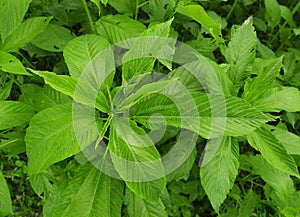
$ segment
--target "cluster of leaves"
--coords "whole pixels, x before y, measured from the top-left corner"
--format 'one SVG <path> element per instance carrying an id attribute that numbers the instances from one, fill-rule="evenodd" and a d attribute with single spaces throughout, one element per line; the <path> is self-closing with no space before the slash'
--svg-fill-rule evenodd
<path id="1" fill-rule="evenodd" d="M 230 2 L 217 0 L 200 2 L 189 0 L 90 0 L 0 0 L 0 87 L 0 149 L 1 153 L 0 190 L 0 216 L 18 215 L 23 216 L 33 215 L 41 209 L 37 204 L 42 204 L 42 215 L 46 217 L 79 216 L 111 217 L 170 216 L 281 216 L 292 217 L 300 215 L 300 176 L 298 168 L 300 164 L 300 62 L 300 24 L 299 1 L 245 0 Z M 164 157 L 174 150 L 173 158 L 180 163 L 170 174 Z M 182 41 L 185 45 L 179 46 L 176 40 Z M 31 187 L 38 197 L 32 196 Z M 102 161 L 97 161 L 100 152 Z"/>

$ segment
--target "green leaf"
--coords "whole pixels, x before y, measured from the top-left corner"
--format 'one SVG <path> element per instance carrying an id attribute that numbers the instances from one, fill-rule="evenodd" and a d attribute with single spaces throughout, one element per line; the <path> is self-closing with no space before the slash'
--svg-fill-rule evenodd
<path id="1" fill-rule="evenodd" d="M 226 97 L 212 94 L 196 94 L 190 99 L 186 94 L 179 92 L 173 92 L 173 100 L 176 99 L 176 106 L 173 101 L 167 98 L 168 94 L 162 92 L 167 96 L 153 96 L 144 100 L 130 109 L 130 115 L 134 120 L 147 126 L 150 118 L 153 120 L 153 124 L 160 126 L 165 124 L 181 128 L 185 128 L 195 132 L 205 138 L 212 138 L 224 135 L 231 136 L 239 136 L 248 134 L 266 122 L 272 120 L 272 119 L 265 115 L 246 101 L 239 98 L 230 96 Z M 160 116 L 152 116 L 157 113 L 162 115 Z M 172 87 L 169 89 L 174 91 L 176 88 Z M 199 113 L 194 113 L 195 108 L 197 112 Z"/>
<path id="2" fill-rule="evenodd" d="M 144 199 L 141 198 L 128 189 L 126 191 L 125 200 L 124 202 L 127 207 L 127 210 L 129 217 L 166 217 L 168 216 L 165 210 L 164 204 L 162 202 L 160 198 L 156 201 L 148 201 Z"/>
<path id="3" fill-rule="evenodd" d="M 253 169 L 253 173 L 256 174 L 260 175 L 264 181 L 270 185 L 274 190 L 276 194 L 282 202 L 286 203 L 288 201 L 292 194 L 296 192 L 293 181 L 288 174 L 285 173 L 275 168 L 270 164 L 260 155 L 255 155 L 257 156 L 250 156 L 250 161 L 252 165 Z"/>
<path id="4" fill-rule="evenodd" d="M 252 79 L 253 80 L 248 80 L 245 85 L 244 88 L 243 98 L 249 101 L 250 103 L 255 104 L 257 100 L 259 100 L 264 92 L 269 91 L 273 86 L 276 80 L 277 75 L 278 76 L 282 66 L 282 57 L 278 58 L 270 59 L 256 59 L 256 62 L 254 63 L 255 67 L 254 71 L 258 70 L 258 76 Z"/>
<path id="5" fill-rule="evenodd" d="M 201 183 L 215 211 L 218 212 L 221 205 L 232 188 L 236 177 L 238 173 L 239 164 L 238 160 L 239 154 L 239 150 L 238 143 L 236 139 L 231 137 L 221 137 L 210 140 L 206 145 L 205 152 L 204 156 L 200 170 L 200 175 Z"/>
<path id="6" fill-rule="evenodd" d="M 20 1 L 10 0 L 1 0 L 0 3 L 0 15 L 1 13 L 0 22 L 0 30 L 1 38 L 2 42 L 6 39 L 8 35 L 18 28 L 22 21 L 24 16 L 28 9 L 29 5 L 32 0 L 24 0 Z"/>
<path id="7" fill-rule="evenodd" d="M 57 25 L 53 24 L 49 24 L 44 30 L 44 31 L 39 34 L 32 42 L 34 45 L 42 49 L 52 52 L 62 52 L 67 43 L 74 38 L 70 30 L 64 27 Z"/>
<path id="8" fill-rule="evenodd" d="M 126 14 L 131 15 L 135 13 L 136 7 L 136 1 L 128 0 L 121 0 L 123 1 L 115 0 L 108 0 L 108 4 L 109 4 L 119 12 L 119 13 L 124 14 L 122 13 Z"/>
<path id="9" fill-rule="evenodd" d="M 151 72 L 154 66 L 155 59 L 163 55 L 169 57 L 170 55 L 169 53 L 165 54 L 166 44 L 168 42 L 167 37 L 169 36 L 170 28 L 172 20 L 162 23 L 153 25 L 147 29 L 147 30 L 140 34 L 138 38 L 134 39 L 133 45 L 126 54 L 122 57 L 122 74 L 123 82 L 127 81 L 136 75 Z M 172 56 L 173 49 L 171 49 L 170 51 Z"/>
<path id="10" fill-rule="evenodd" d="M 68 96 L 72 97 L 75 101 L 91 107 L 95 107 L 101 111 L 108 113 L 110 109 L 104 94 L 95 89 L 88 83 L 82 80 L 78 81 L 78 79 L 65 75 L 58 75 L 52 72 L 40 71 L 30 70 L 34 73 L 44 78 L 46 84 L 48 84 L 54 89 Z M 92 98 L 95 97 L 95 99 Z"/>
<path id="11" fill-rule="evenodd" d="M 29 121 L 34 114 L 34 113 L 33 109 L 29 106 L 23 103 L 16 101 L 3 101 L 1 102 L 0 103 L 0 121 L 1 119 L 0 126 L 0 130 L 7 129 L 18 126 L 23 125 L 29 122 Z"/>
<path id="12" fill-rule="evenodd" d="M 121 208 L 123 197 L 123 183 L 106 175 L 101 172 L 96 168 L 89 164 L 85 164 L 76 168 L 75 172 L 75 176 L 68 184 L 67 188 L 62 192 L 62 196 L 60 201 L 58 201 L 57 205 L 54 209 L 52 217 L 58 216 L 63 217 L 75 216 L 86 217 L 106 217 L 110 216 L 115 217 L 121 216 Z"/>
<path id="13" fill-rule="evenodd" d="M 13 79 L 10 75 L 3 73 L 2 74 L 0 77 L 0 87 L 1 87 L 0 92 L 0 101 L 2 101 L 9 97 L 13 83 Z M 2 83 L 4 84 L 1 85 L 1 83 Z"/>
<path id="14" fill-rule="evenodd" d="M 119 46 L 126 48 L 130 48 L 132 45 L 132 40 L 127 41 L 129 42 L 118 43 L 139 36 L 142 32 L 146 30 L 146 28 L 143 24 L 124 15 L 108 15 L 102 17 L 97 21 L 96 25 L 96 29 L 98 34 L 104 37 L 113 45 L 117 44 Z"/>
<path id="15" fill-rule="evenodd" d="M 0 172 L 0 216 L 5 216 L 9 215 L 13 213 L 12 210 L 12 204 L 10 196 L 10 193 L 6 182 L 1 171 Z"/>
<path id="16" fill-rule="evenodd" d="M 229 69 L 228 74 L 230 78 L 237 88 L 239 88 L 242 86 L 245 79 L 248 75 L 248 73 L 246 70 L 247 66 L 254 61 L 255 57 L 255 50 L 257 43 L 257 39 L 256 34 L 252 25 L 252 18 L 248 18 L 241 26 L 236 29 L 232 35 L 231 39 L 225 52 L 225 57 L 227 62 L 231 64 Z"/>
<path id="17" fill-rule="evenodd" d="M 26 21 L 19 25 L 19 27 L 12 32 L 6 39 L 3 43 L 1 51 L 2 50 L 8 52 L 12 52 L 16 51 L 31 41 L 40 33 L 45 29 L 52 18 L 50 17 L 33 17 L 35 18 L 30 18 L 26 20 Z"/>
<path id="18" fill-rule="evenodd" d="M 285 173 L 296 176 L 296 177 L 300 178 L 298 170 L 294 160 L 287 152 L 285 148 L 267 128 L 259 128 L 247 136 L 249 144 L 255 149 L 259 151 L 264 159 L 271 165 L 275 168 L 280 170 Z"/>
<path id="19" fill-rule="evenodd" d="M 100 36 L 96 35 L 85 35 L 74 39 L 70 41 L 67 45 L 64 50 L 64 57 L 68 67 L 70 75 L 75 78 L 79 78 L 84 81 L 88 82 L 91 86 L 98 90 L 101 85 L 102 89 L 106 90 L 106 85 L 111 86 L 112 80 L 114 75 L 115 67 L 114 57 L 112 49 L 111 49 L 108 41 L 104 38 Z"/>
<path id="20" fill-rule="evenodd" d="M 175 81 L 175 79 L 166 77 L 162 77 L 158 76 L 157 79 L 154 74 L 145 74 L 137 76 L 130 80 L 129 84 L 126 84 L 126 86 L 120 88 L 116 93 L 113 101 L 116 112 L 120 112 L 126 110 L 136 104 L 141 100 L 146 97 L 153 94 L 161 92 L 164 89 L 168 87 L 171 83 Z"/>
<path id="21" fill-rule="evenodd" d="M 149 0 L 149 12 L 150 20 L 153 22 L 163 22 L 169 19 L 173 16 L 175 11 L 174 11 L 176 4 L 177 3 L 173 0 Z"/>
<path id="22" fill-rule="evenodd" d="M 267 112 L 279 112 L 283 110 L 284 110 L 288 112 L 296 112 L 300 111 L 300 92 L 297 88 L 291 87 L 279 87 L 271 89 L 265 92 L 262 92 L 256 100 L 252 102 L 252 104 L 262 111 Z"/>
<path id="23" fill-rule="evenodd" d="M 72 111 L 72 104 L 63 104 L 42 111 L 33 117 L 30 122 L 25 138 L 26 146 L 26 150 L 28 158 L 28 171 L 30 175 L 38 174 L 40 172 L 55 163 L 65 159 L 79 152 L 80 148 L 78 142 L 85 138 L 85 144 L 79 144 L 82 146 L 93 142 L 98 134 L 97 129 L 93 128 L 94 123 L 89 123 L 92 121 L 84 119 L 76 122 L 73 121 L 73 116 L 80 117 L 82 112 L 85 113 L 84 106 L 81 110 Z M 83 129 L 80 135 L 75 135 L 74 127 L 79 127 Z"/>
<path id="24" fill-rule="evenodd" d="M 218 43 L 224 43 L 224 40 L 222 39 L 221 26 L 223 26 L 219 23 L 216 23 L 210 16 L 209 17 L 203 7 L 199 5 L 188 5 L 182 6 L 184 5 L 179 5 L 177 8 L 177 12 L 178 12 L 193 19 L 202 25 L 214 38 L 217 42 Z"/>
<path id="25" fill-rule="evenodd" d="M 281 17 L 281 13 L 280 6 L 277 1 L 278 0 L 264 0 L 265 4 L 266 11 L 265 12 L 265 18 L 268 22 L 269 26 L 272 28 L 276 27 L 280 22 Z"/>
<path id="26" fill-rule="evenodd" d="M 256 206 L 258 205 L 259 199 L 258 195 L 251 189 L 250 189 L 245 196 L 241 204 L 239 211 L 238 217 L 247 217 L 251 216 L 254 212 Z"/>
<path id="27" fill-rule="evenodd" d="M 111 152 L 111 157 L 116 169 L 122 178 L 126 183 L 127 187 L 139 196 L 147 200 L 154 201 L 158 199 L 165 190 L 166 181 L 164 177 L 164 168 L 160 159 L 160 156 L 152 141 L 145 133 L 142 128 L 140 128 L 133 122 L 125 118 L 114 118 L 112 127 L 111 128 L 110 142 L 108 146 Z M 126 125 L 130 123 L 130 127 Z"/>
<path id="28" fill-rule="evenodd" d="M 287 151 L 288 154 L 295 155 L 300 155 L 300 137 L 297 135 L 290 132 L 286 130 L 281 129 L 277 127 L 272 131 L 272 133 L 276 138 L 276 139 L 280 141 L 280 142 L 284 147 Z"/>
<path id="29" fill-rule="evenodd" d="M 72 102 L 71 98 L 55 90 L 48 85 L 45 85 L 43 88 L 31 83 L 29 84 L 23 84 L 21 88 L 22 94 L 19 99 L 20 101 L 25 103 L 31 106 L 38 112 L 48 108 L 51 107 L 61 104 L 67 103 L 71 103 Z"/>
<path id="30" fill-rule="evenodd" d="M 0 70 L 11 73 L 15 74 L 26 75 L 31 75 L 31 74 L 27 72 L 20 60 L 18 59 L 14 56 L 8 53 L 1 51 L 0 52 Z"/>

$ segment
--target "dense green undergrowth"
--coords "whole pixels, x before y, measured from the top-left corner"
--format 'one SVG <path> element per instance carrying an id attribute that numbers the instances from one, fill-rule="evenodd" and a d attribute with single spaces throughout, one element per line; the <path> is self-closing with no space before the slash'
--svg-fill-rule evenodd
<path id="1" fill-rule="evenodd" d="M 0 0 L 0 188 L 0 216 L 91 217 L 167 217 L 221 216 L 225 217 L 276 216 L 295 217 L 300 216 L 300 113 L 300 2 L 296 0 L 289 1 L 275 0 L 194 1 L 190 0 L 63 0 Z"/>

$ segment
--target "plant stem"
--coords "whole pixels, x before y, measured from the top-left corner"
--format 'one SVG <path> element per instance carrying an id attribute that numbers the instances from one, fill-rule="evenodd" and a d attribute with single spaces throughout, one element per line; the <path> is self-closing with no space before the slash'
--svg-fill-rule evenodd
<path id="1" fill-rule="evenodd" d="M 229 19 L 238 1 L 239 0 L 235 0 L 226 18 L 226 21 Z"/>
<path id="2" fill-rule="evenodd" d="M 136 21 L 138 17 L 139 5 L 139 0 L 136 0 L 136 6 L 135 15 L 135 19 Z"/>
<path id="3" fill-rule="evenodd" d="M 91 14 L 88 7 L 86 0 L 81 0 L 83 6 L 87 15 L 89 21 L 90 27 L 92 31 L 92 33 L 95 33 L 95 26 L 91 16 Z"/>

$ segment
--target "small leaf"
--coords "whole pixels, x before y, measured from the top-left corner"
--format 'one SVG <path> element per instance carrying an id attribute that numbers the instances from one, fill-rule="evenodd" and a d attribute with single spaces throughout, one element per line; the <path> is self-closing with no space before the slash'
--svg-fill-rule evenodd
<path id="1" fill-rule="evenodd" d="M 265 13 L 265 17 L 268 22 L 269 26 L 272 28 L 276 27 L 280 22 L 281 14 L 280 6 L 279 5 L 277 1 L 278 0 L 264 0 L 265 4 L 266 11 Z"/>
<path id="2" fill-rule="evenodd" d="M 109 4 L 114 8 L 120 13 L 123 14 L 123 13 L 126 14 L 131 15 L 135 13 L 135 10 L 137 6 L 136 3 L 136 1 L 128 0 L 121 0 L 123 1 L 115 0 L 108 0 L 108 4 Z"/>
<path id="3" fill-rule="evenodd" d="M 149 12 L 150 20 L 153 22 L 163 22 L 169 19 L 174 15 L 175 11 L 174 11 L 176 4 L 175 0 L 149 0 Z"/>
<path id="4" fill-rule="evenodd" d="M 219 23 L 217 23 L 209 16 L 207 14 L 203 7 L 199 5 L 188 5 L 182 6 L 184 5 L 179 5 L 177 8 L 177 12 L 178 12 L 193 19 L 202 25 L 214 38 L 218 43 L 222 44 L 224 41 L 222 38 L 221 27 L 223 26 Z"/>
<path id="5" fill-rule="evenodd" d="M 0 52 L 0 70 L 11 73 L 15 74 L 24 75 L 28 75 L 30 76 L 31 74 L 27 72 L 20 60 L 18 59 L 14 56 L 8 53 L 1 51 Z"/>
<path id="6" fill-rule="evenodd" d="M 259 200 L 259 196 L 251 189 L 250 189 L 245 196 L 241 204 L 239 211 L 238 217 L 247 217 L 251 216 L 254 212 L 255 208 L 258 204 Z"/>
<path id="7" fill-rule="evenodd" d="M 210 140 L 206 145 L 205 152 L 202 164 L 203 165 L 200 169 L 200 175 L 201 183 L 215 211 L 218 212 L 221 205 L 232 188 L 236 177 L 238 173 L 239 164 L 238 160 L 239 152 L 238 143 L 235 138 L 227 137 L 221 137 Z"/>
<path id="8" fill-rule="evenodd" d="M 125 201 L 124 202 L 127 207 L 127 210 L 129 217 L 166 217 L 168 216 L 165 210 L 164 204 L 162 202 L 160 198 L 156 201 L 148 201 L 144 199 L 141 198 L 128 189 L 126 189 Z"/>
<path id="9" fill-rule="evenodd" d="M 75 176 L 68 184 L 67 188 L 62 192 L 62 196 L 56 207 L 54 209 L 52 217 L 58 216 L 63 217 L 75 216 L 88 217 L 106 217 L 110 216 L 114 217 L 121 216 L 121 208 L 123 196 L 123 183 L 119 180 L 114 179 L 104 174 L 96 168 L 89 164 L 85 164 L 76 168 Z"/>
<path id="10" fill-rule="evenodd" d="M 1 119 L 0 126 L 0 130 L 7 129 L 18 126 L 23 125 L 29 122 L 29 121 L 34 114 L 34 112 L 32 108 L 25 104 L 17 101 L 4 101 L 0 102 L 0 121 Z"/>
<path id="11" fill-rule="evenodd" d="M 84 107 L 80 110 L 72 111 L 72 104 L 62 104 L 42 111 L 33 117 L 30 122 L 25 138 L 26 146 L 26 151 L 28 158 L 28 171 L 30 175 L 38 174 L 40 172 L 55 163 L 65 159 L 79 152 L 80 148 L 78 142 L 85 138 L 85 144 L 79 144 L 82 146 L 92 143 L 96 138 L 98 132 L 93 123 L 89 120 L 83 119 L 73 123 L 73 116 L 80 117 L 81 113 L 85 112 Z M 73 124 L 82 129 L 81 135 L 75 135 Z"/>
<path id="12" fill-rule="evenodd" d="M 247 136 L 249 144 L 255 149 L 259 151 L 264 159 L 271 165 L 275 168 L 280 170 L 285 173 L 296 176 L 296 177 L 300 178 L 296 163 L 295 162 L 293 158 L 289 155 L 283 145 L 278 141 L 274 135 L 265 128 L 259 128 Z"/>
<path id="13" fill-rule="evenodd" d="M 10 193 L 6 182 L 1 171 L 0 172 L 0 216 L 5 216 L 9 215 L 13 213 L 12 210 L 12 204 L 10 196 Z"/>
<path id="14" fill-rule="evenodd" d="M 237 28 L 232 35 L 231 39 L 225 52 L 225 57 L 228 63 L 232 64 L 231 65 L 228 72 L 229 77 L 238 89 L 242 86 L 245 79 L 248 75 L 246 71 L 247 66 L 254 61 L 255 57 L 255 50 L 257 43 L 257 39 L 256 34 L 252 25 L 252 18 L 248 18 L 243 24 L 243 25 Z M 233 27 L 232 30 L 233 32 Z"/>
<path id="15" fill-rule="evenodd" d="M 50 17 L 33 17 L 35 18 L 30 18 L 26 20 L 26 21 L 19 25 L 19 27 L 12 32 L 6 39 L 3 43 L 2 50 L 8 52 L 12 52 L 16 51 L 31 41 L 40 33 L 45 29 L 52 18 Z"/>
<path id="16" fill-rule="evenodd" d="M 113 45 L 117 44 L 117 45 L 125 48 L 129 48 L 132 44 L 132 40 L 135 36 L 136 37 L 146 30 L 146 28 L 143 24 L 124 15 L 109 15 L 101 17 L 97 22 L 96 25 L 96 29 L 98 34 L 104 37 Z M 127 42 L 124 40 L 129 40 L 127 39 L 132 39 Z"/>

